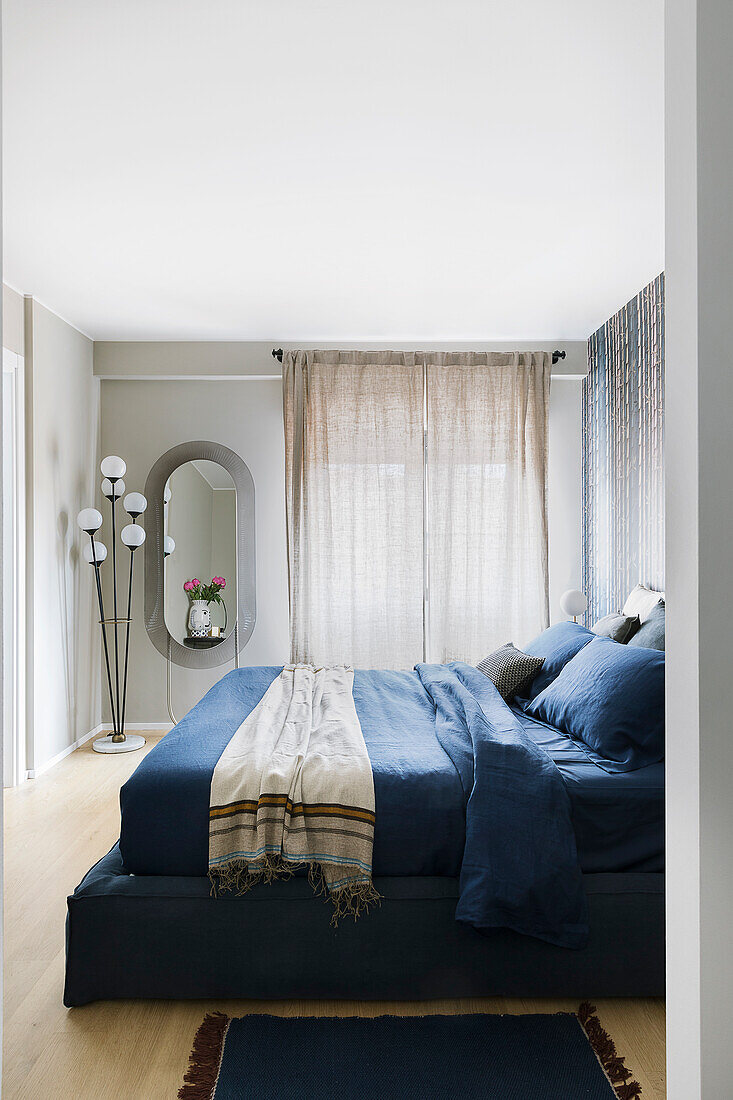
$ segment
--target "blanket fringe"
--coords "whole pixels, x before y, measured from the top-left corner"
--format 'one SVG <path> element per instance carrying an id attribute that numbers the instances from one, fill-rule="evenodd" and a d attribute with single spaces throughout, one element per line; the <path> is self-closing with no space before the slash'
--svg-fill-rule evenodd
<path id="1" fill-rule="evenodd" d="M 351 916 L 355 921 L 363 913 L 368 912 L 370 906 L 381 903 L 381 896 L 374 887 L 371 881 L 344 886 L 328 895 L 334 906 L 334 910 L 330 922 L 333 927 L 337 927 L 340 920 L 344 917 Z"/>
<path id="2" fill-rule="evenodd" d="M 637 1100 L 642 1094 L 641 1084 L 631 1079 L 632 1075 L 625 1065 L 623 1058 L 618 1055 L 615 1045 L 609 1034 L 601 1025 L 594 1006 L 584 1001 L 579 1007 L 577 1015 L 590 1044 L 619 1100 Z"/>
<path id="3" fill-rule="evenodd" d="M 189 1067 L 184 1077 L 184 1083 L 178 1091 L 178 1100 L 211 1100 L 218 1078 L 226 1033 L 231 1018 L 220 1012 L 206 1014 L 195 1036 L 192 1050 L 189 1059 Z"/>
<path id="4" fill-rule="evenodd" d="M 254 886 L 262 883 L 269 884 L 277 880 L 283 880 L 291 878 L 298 864 L 292 864 L 284 860 L 279 856 L 267 855 L 256 861 L 249 863 L 243 860 L 233 860 L 221 866 L 209 869 L 209 878 L 212 885 L 212 895 L 217 896 L 221 891 L 244 895 Z"/>
<path id="5" fill-rule="evenodd" d="M 268 855 L 249 863 L 242 860 L 233 860 L 224 865 L 208 869 L 213 897 L 222 892 L 230 892 L 242 896 L 259 883 L 269 884 L 277 880 L 290 879 L 298 868 L 307 866 L 309 883 L 317 896 L 322 896 L 331 901 L 334 907 L 331 923 L 335 928 L 343 917 L 352 916 L 355 920 L 372 905 L 381 902 L 381 897 L 370 880 L 360 879 L 347 883 L 332 891 L 328 888 L 322 865 L 305 861 L 294 863 L 285 860 L 279 855 Z"/>

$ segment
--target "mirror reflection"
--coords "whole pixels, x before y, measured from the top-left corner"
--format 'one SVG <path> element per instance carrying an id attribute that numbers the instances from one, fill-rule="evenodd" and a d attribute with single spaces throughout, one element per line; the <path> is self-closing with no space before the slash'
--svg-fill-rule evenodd
<path id="1" fill-rule="evenodd" d="M 165 559 L 164 578 L 166 627 L 173 638 L 190 648 L 208 648 L 222 643 L 234 627 L 237 604 L 236 581 L 236 492 L 232 477 L 220 464 L 207 460 L 196 459 L 182 464 L 170 475 L 164 491 L 164 533 Z"/>

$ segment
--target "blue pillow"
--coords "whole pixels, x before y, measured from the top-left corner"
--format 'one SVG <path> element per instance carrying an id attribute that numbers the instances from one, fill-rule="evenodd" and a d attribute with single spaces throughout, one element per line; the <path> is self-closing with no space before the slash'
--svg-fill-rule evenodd
<path id="1" fill-rule="evenodd" d="M 625 645 L 603 637 L 596 637 L 569 661 L 554 681 L 527 706 L 527 713 L 551 726 L 563 730 L 579 742 L 593 761 L 609 772 L 628 772 L 659 761 L 664 758 L 664 694 L 665 654 L 659 651 Z"/>
<path id="2" fill-rule="evenodd" d="M 559 674 L 565 665 L 586 645 L 597 636 L 592 631 L 574 622 L 564 621 L 554 625 L 547 629 L 531 642 L 523 647 L 523 652 L 535 657 L 543 658 L 544 664 L 534 679 L 523 692 L 527 699 L 532 699 L 547 687 Z"/>

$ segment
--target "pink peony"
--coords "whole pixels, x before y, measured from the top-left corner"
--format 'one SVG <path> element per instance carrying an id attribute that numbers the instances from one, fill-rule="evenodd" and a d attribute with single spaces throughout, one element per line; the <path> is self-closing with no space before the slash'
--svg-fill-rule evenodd
<path id="1" fill-rule="evenodd" d="M 221 577 L 212 577 L 212 583 L 222 588 L 226 586 L 225 578 Z"/>
<path id="2" fill-rule="evenodd" d="M 199 580 L 195 578 L 191 581 L 192 588 L 199 587 L 201 584 L 200 580 Z"/>
<path id="3" fill-rule="evenodd" d="M 191 581 L 185 581 L 183 587 L 185 591 L 190 591 L 193 587 Z"/>

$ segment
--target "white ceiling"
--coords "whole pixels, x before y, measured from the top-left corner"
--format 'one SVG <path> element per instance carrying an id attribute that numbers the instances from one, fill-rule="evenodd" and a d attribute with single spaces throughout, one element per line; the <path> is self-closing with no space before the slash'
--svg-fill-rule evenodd
<path id="1" fill-rule="evenodd" d="M 320 341 L 582 339 L 663 268 L 663 0 L 371 0 L 367 3 L 321 0 L 140 0 L 131 2 L 3 0 L 5 282 L 37 298 L 95 338 Z"/>

